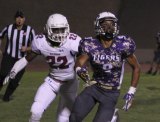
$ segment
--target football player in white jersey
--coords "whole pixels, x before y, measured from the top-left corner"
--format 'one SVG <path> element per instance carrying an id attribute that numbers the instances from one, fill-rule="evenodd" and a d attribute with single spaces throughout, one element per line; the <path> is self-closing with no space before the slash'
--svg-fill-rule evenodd
<path id="1" fill-rule="evenodd" d="M 60 14 L 54 14 L 50 16 L 49 17 L 46 26 L 46 35 L 41 34 L 36 36 L 32 44 L 32 51 L 25 57 L 16 62 L 9 75 L 6 79 L 10 78 L 13 79 L 18 72 L 22 69 L 33 59 L 38 55 L 43 55 L 45 58 L 50 67 L 50 71 L 48 76 L 44 79 L 44 83 L 39 87 L 35 96 L 34 101 L 31 108 L 31 114 L 32 114 L 29 120 L 29 122 L 40 122 L 43 113 L 54 99 L 55 99 L 58 93 L 60 95 L 60 99 L 58 108 L 57 113 L 57 118 L 56 122 L 69 122 L 69 119 L 70 111 L 74 102 L 75 98 L 77 94 L 78 85 L 78 81 L 76 77 L 76 74 L 74 70 L 75 60 L 76 55 L 78 52 L 79 41 L 82 39 L 76 34 L 72 33 L 70 33 L 70 30 L 68 22 L 65 16 L 64 16 Z"/>

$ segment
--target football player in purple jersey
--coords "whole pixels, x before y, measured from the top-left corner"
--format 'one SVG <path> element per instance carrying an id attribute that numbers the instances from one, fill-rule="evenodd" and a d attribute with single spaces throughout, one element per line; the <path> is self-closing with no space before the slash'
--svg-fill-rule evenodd
<path id="1" fill-rule="evenodd" d="M 98 109 L 94 118 L 92 122 L 115 122 L 119 121 L 112 115 L 116 114 L 115 109 L 117 112 L 116 105 L 117 101 L 120 94 L 120 90 L 124 72 L 124 64 L 126 60 L 129 63 L 132 69 L 132 73 L 131 84 L 128 91 L 124 97 L 125 101 L 125 104 L 123 108 L 126 112 L 130 108 L 136 89 L 140 75 L 140 65 L 134 53 L 136 48 L 135 42 L 130 37 L 122 35 L 118 35 L 118 31 L 119 31 L 117 23 L 117 19 L 115 15 L 109 12 L 103 12 L 98 15 L 95 21 L 95 26 L 96 38 L 88 37 L 90 38 L 85 38 L 81 41 L 79 49 L 81 53 L 77 60 L 75 65 L 75 69 L 78 75 L 87 83 L 87 87 L 80 93 L 76 99 L 72 112 L 70 116 L 70 122 L 81 122 L 98 102 Z M 91 66 L 93 70 L 93 74 L 91 80 L 90 79 L 87 72 L 83 67 L 85 66 L 89 60 Z"/>

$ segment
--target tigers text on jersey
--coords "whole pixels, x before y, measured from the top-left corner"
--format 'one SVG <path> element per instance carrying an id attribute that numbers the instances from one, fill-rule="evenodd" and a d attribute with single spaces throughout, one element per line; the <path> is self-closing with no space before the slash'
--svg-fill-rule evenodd
<path id="1" fill-rule="evenodd" d="M 0 34 L 0 38 L 4 38 L 5 34 L 7 38 L 7 40 L 5 49 L 5 53 L 6 53 L 12 57 L 16 59 L 19 59 L 25 56 L 26 54 L 25 52 L 21 52 L 21 50 L 22 46 L 29 47 L 35 35 L 35 31 L 34 30 L 31 26 L 27 25 L 23 25 L 22 29 L 20 30 L 18 30 L 16 25 L 15 24 L 11 24 L 9 25 L 2 30 Z"/>
<path id="2" fill-rule="evenodd" d="M 120 86 L 122 82 L 123 77 L 124 65 L 124 60 L 130 55 L 134 53 L 136 47 L 134 42 L 130 37 L 122 36 L 117 36 L 113 41 L 112 45 L 108 48 L 104 48 L 103 46 L 98 39 L 88 38 L 86 38 L 80 42 L 80 49 L 81 53 L 85 53 L 89 56 L 91 65 L 93 69 L 93 79 L 100 83 L 105 84 L 111 86 Z"/>
<path id="3" fill-rule="evenodd" d="M 58 47 L 54 47 L 50 46 L 46 39 L 45 35 L 37 35 L 32 43 L 32 51 L 36 52 L 35 53 L 43 55 L 45 58 L 47 63 L 49 64 L 50 68 L 50 75 L 51 75 L 56 79 L 63 81 L 66 81 L 75 77 L 74 64 L 75 66 L 75 56 L 77 52 L 78 54 L 78 49 L 79 43 L 81 39 L 79 36 L 73 33 L 70 33 L 65 41 L 62 45 Z"/>

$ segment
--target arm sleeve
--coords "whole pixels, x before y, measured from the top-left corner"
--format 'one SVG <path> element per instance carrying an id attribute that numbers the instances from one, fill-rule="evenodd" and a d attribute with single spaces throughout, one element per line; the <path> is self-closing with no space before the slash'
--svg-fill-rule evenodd
<path id="1" fill-rule="evenodd" d="M 11 72 L 15 72 L 16 74 L 20 72 L 18 71 L 20 71 L 25 67 L 27 66 L 28 62 L 24 56 L 23 58 L 22 58 L 16 62 L 11 70 Z"/>
<path id="2" fill-rule="evenodd" d="M 72 51 L 77 52 L 78 52 L 78 47 L 81 39 L 82 38 L 77 35 L 76 40 L 72 40 L 71 44 L 72 48 Z"/>

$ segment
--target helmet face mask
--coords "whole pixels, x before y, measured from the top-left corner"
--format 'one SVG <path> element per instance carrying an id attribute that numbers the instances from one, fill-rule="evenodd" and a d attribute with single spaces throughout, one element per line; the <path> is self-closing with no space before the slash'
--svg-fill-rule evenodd
<path id="1" fill-rule="evenodd" d="M 105 38 L 105 40 L 110 40 L 114 38 L 118 33 L 119 30 L 118 29 L 117 21 L 118 21 L 114 14 L 113 14 L 109 12 L 104 12 L 100 13 L 96 19 L 94 25 L 95 23 L 95 31 L 97 36 L 100 36 Z"/>
<path id="2" fill-rule="evenodd" d="M 49 40 L 51 41 L 49 42 L 53 42 L 60 43 L 60 44 L 65 42 L 65 41 L 67 37 L 70 32 L 70 30 L 68 22 L 65 16 L 64 16 L 60 14 L 55 14 L 51 15 L 48 19 L 46 26 L 47 35 Z"/>

